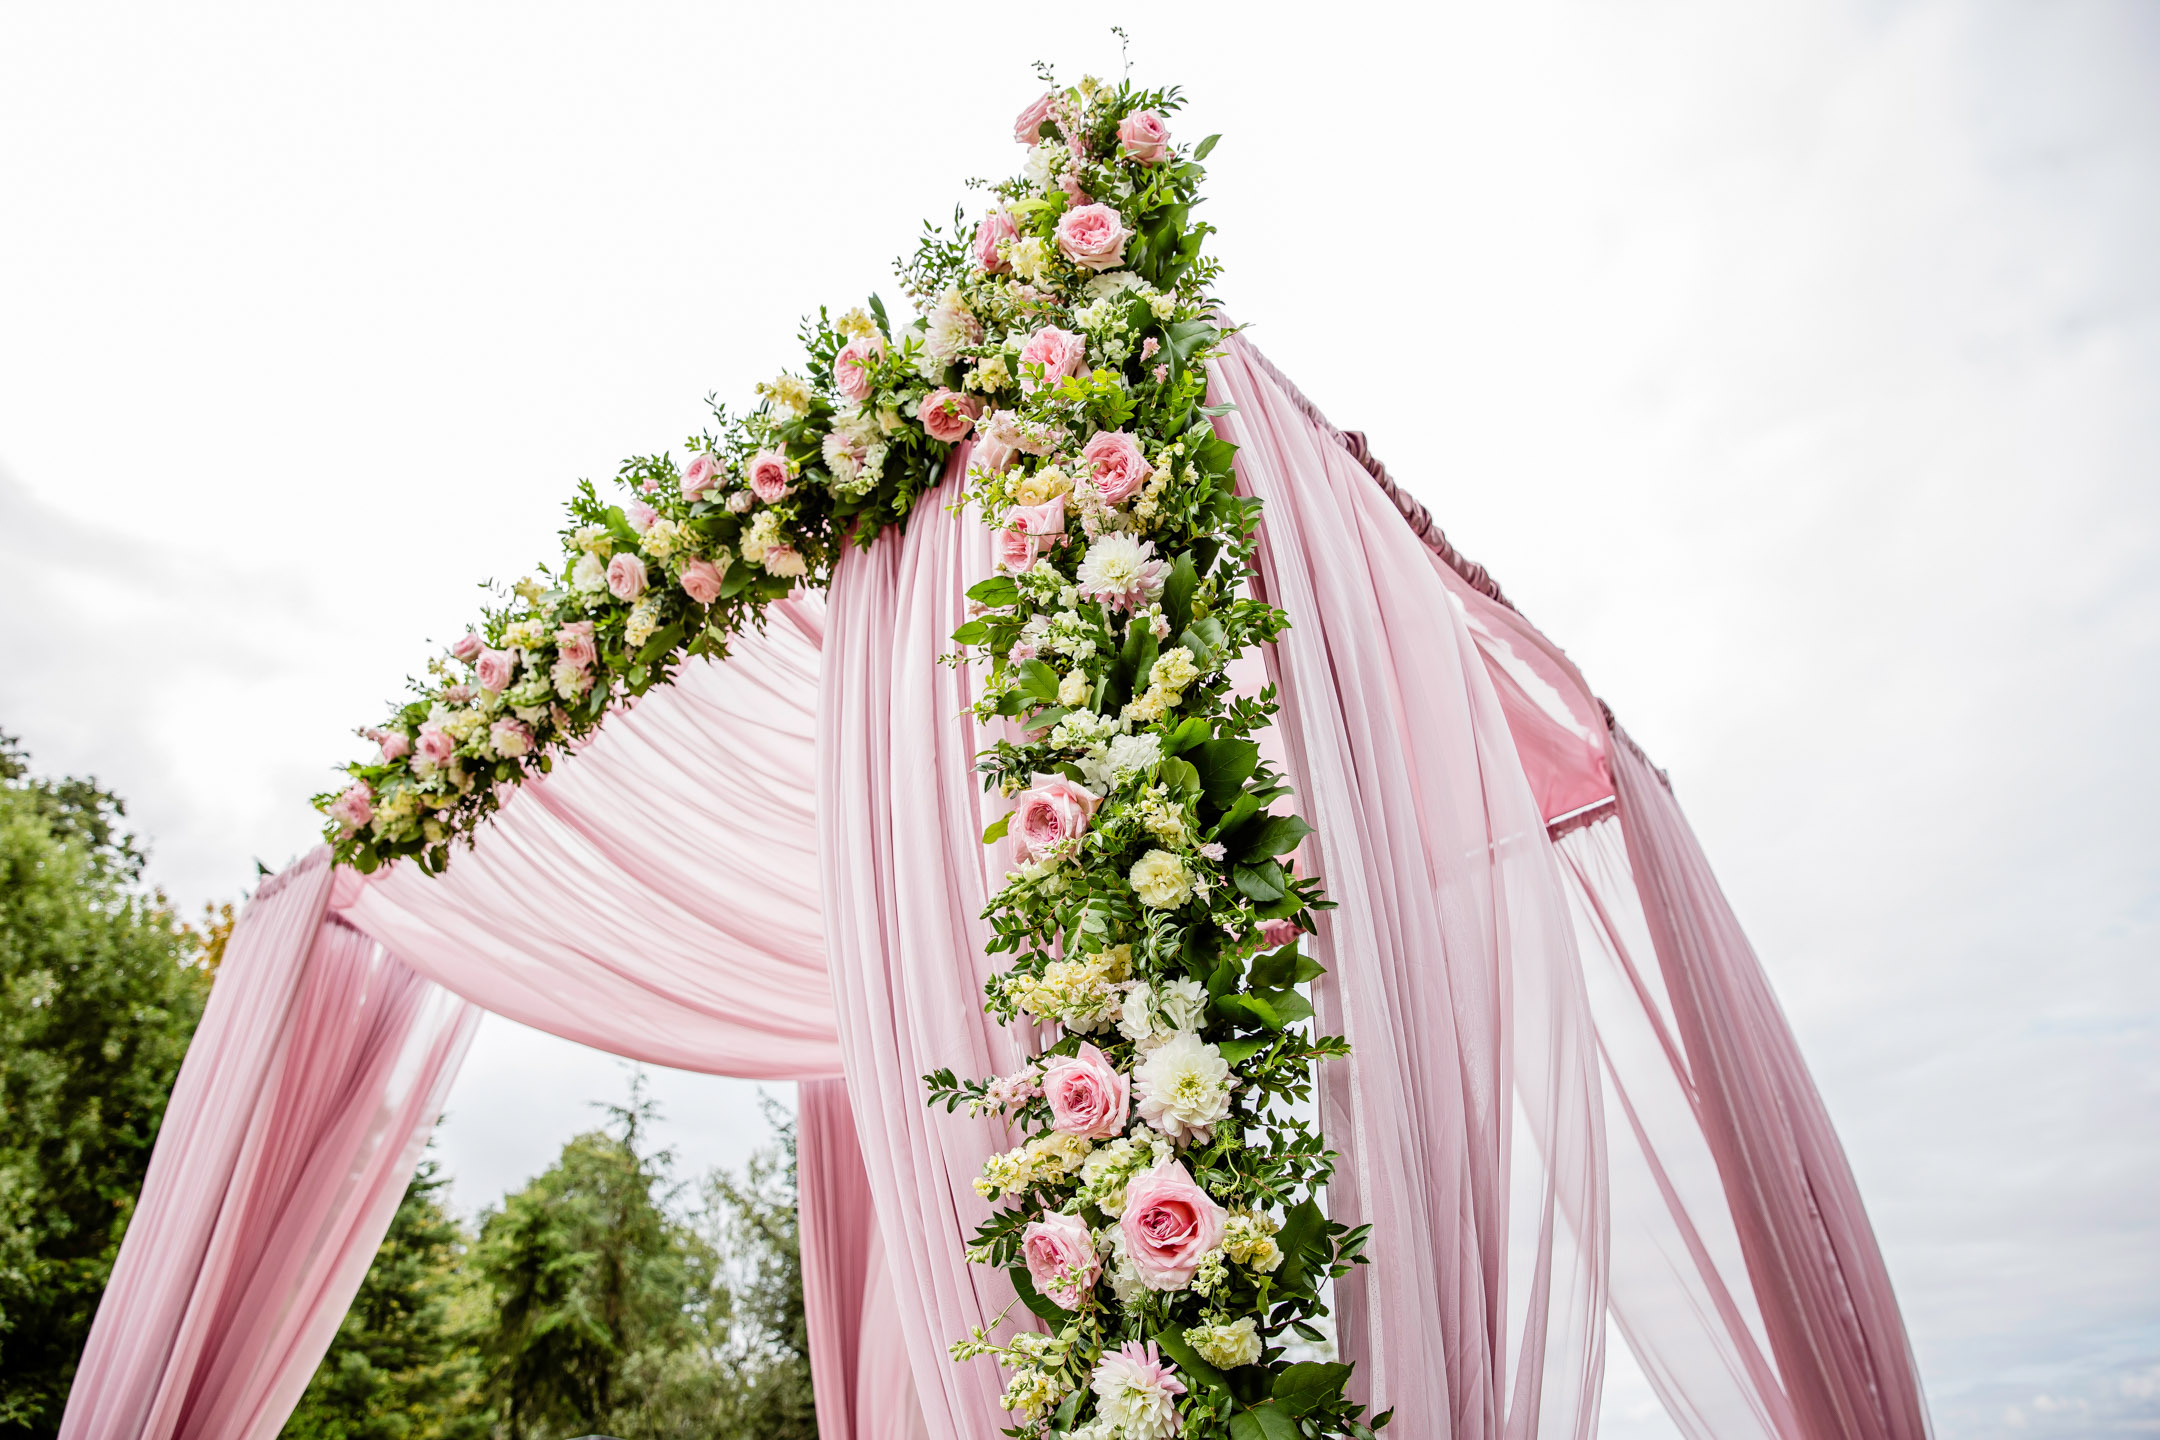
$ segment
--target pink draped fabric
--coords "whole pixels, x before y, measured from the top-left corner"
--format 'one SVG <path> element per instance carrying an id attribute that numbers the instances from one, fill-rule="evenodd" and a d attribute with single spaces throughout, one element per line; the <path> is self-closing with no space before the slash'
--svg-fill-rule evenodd
<path id="1" fill-rule="evenodd" d="M 691 662 L 672 686 L 649 694 L 548 775 L 524 786 L 480 837 L 437 878 L 404 864 L 375 876 L 342 912 L 418 971 L 485 1009 L 619 1055 L 696 1071 L 760 1079 L 811 1079 L 841 1073 L 818 896 L 814 729 L 824 606 L 805 599 L 778 604 L 765 633 L 743 635 L 726 663 Z"/>
<path id="2" fill-rule="evenodd" d="M 1267 506 L 1259 575 L 1267 595 L 1295 618 L 1273 657 L 1283 696 L 1281 729 L 1302 813 L 1317 826 L 1317 869 L 1340 908 L 1324 916 L 1316 949 L 1330 971 L 1313 996 L 1323 1023 L 1349 1036 L 1356 1059 L 1322 1070 L 1322 1124 L 1343 1158 L 1328 1200 L 1337 1220 L 1375 1225 L 1368 1265 L 1338 1284 L 1340 1346 L 1375 1409 L 1395 1408 L 1412 1434 L 1461 1437 L 1588 1436 L 1595 1426 L 1602 1363 L 1605 1218 L 1603 1137 L 1594 1045 L 1563 884 L 1497 688 L 1439 566 L 1352 457 L 1301 413 L 1236 342 L 1215 371 L 1217 397 L 1238 407 L 1216 425 L 1239 448 L 1239 477 Z"/>
<path id="3" fill-rule="evenodd" d="M 1007 1423 L 996 1404 L 1003 1383 L 991 1361 L 951 1364 L 944 1347 L 1011 1306 L 1015 1296 L 1003 1273 L 965 1263 L 964 1240 L 990 1212 L 970 1184 L 988 1155 L 1008 1142 L 1002 1122 L 926 1109 L 920 1076 L 945 1065 L 968 1075 L 1008 1073 L 1025 1059 L 1017 1038 L 982 1014 L 982 985 L 994 968 L 983 952 L 988 927 L 979 919 L 993 884 L 993 855 L 978 837 L 995 814 L 973 771 L 973 757 L 985 742 L 972 720 L 969 671 L 936 663 L 965 614 L 964 588 L 991 573 L 987 530 L 973 517 L 945 513 L 967 454 L 963 446 L 939 489 L 921 498 L 906 534 L 845 555 L 831 585 L 819 738 L 819 789 L 827 953 L 851 1100 L 904 1337 L 930 1436 L 989 1440 Z"/>
<path id="4" fill-rule="evenodd" d="M 1842 1147 L 1768 981 L 1667 785 L 1624 734 L 1616 729 L 1613 756 L 1627 853 L 1687 1066 L 1696 1113 L 1718 1170 L 1760 1313 L 1799 1435 L 1922 1440 L 1930 1430 L 1906 1333 L 1883 1260 Z"/>
<path id="5" fill-rule="evenodd" d="M 201 1027 L 182 1068 L 143 1192 L 78 1370 L 61 1433 L 67 1437 L 154 1437 L 158 1440 L 271 1440 L 295 1405 L 379 1245 L 478 1016 L 391 958 L 372 939 L 326 915 L 335 872 L 319 850 L 264 885 L 232 935 Z"/>

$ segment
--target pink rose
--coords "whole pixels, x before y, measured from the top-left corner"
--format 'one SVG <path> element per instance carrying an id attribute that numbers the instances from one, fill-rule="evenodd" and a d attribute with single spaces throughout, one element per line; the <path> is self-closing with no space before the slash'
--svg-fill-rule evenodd
<path id="1" fill-rule="evenodd" d="M 455 658 L 469 664 L 477 657 L 485 645 L 483 638 L 476 632 L 469 631 L 451 646 L 451 652 Z"/>
<path id="2" fill-rule="evenodd" d="M 857 404 L 864 402 L 872 392 L 872 369 L 876 360 L 885 351 L 882 338 L 874 337 L 852 340 L 837 353 L 833 362 L 834 383 L 842 394 Z"/>
<path id="3" fill-rule="evenodd" d="M 1262 921 L 1257 929 L 1261 943 L 1265 948 L 1277 949 L 1295 942 L 1302 932 L 1291 920 L 1277 918 Z"/>
<path id="4" fill-rule="evenodd" d="M 1085 342 L 1082 336 L 1047 325 L 1029 337 L 1022 347 L 1019 358 L 1022 390 L 1031 392 L 1042 386 L 1054 386 L 1065 377 L 1078 373 L 1084 364 Z M 1042 367 L 1039 379 L 1034 371 L 1037 366 Z"/>
<path id="5" fill-rule="evenodd" d="M 1033 147 L 1041 137 L 1041 130 L 1052 114 L 1055 101 L 1052 92 L 1045 92 L 1042 96 L 1028 105 L 1017 117 L 1014 124 L 1014 137 L 1017 143 Z"/>
<path id="6" fill-rule="evenodd" d="M 1077 1308 L 1101 1275 L 1100 1261 L 1095 1251 L 1088 1226 L 1076 1216 L 1052 1212 L 1039 1221 L 1031 1222 L 1023 1232 L 1022 1252 L 1037 1292 L 1069 1311 Z"/>
<path id="7" fill-rule="evenodd" d="M 1125 1207 L 1119 1222 L 1126 1244 L 1126 1252 L 1144 1285 L 1156 1291 L 1176 1290 L 1189 1284 L 1204 1255 L 1220 1245 L 1227 1219 L 1224 1209 L 1194 1183 L 1182 1162 L 1166 1158 L 1148 1173 L 1127 1183 Z"/>
<path id="8" fill-rule="evenodd" d="M 498 755 L 507 758 L 515 758 L 529 753 L 534 745 L 531 731 L 522 721 L 506 717 L 495 721 L 490 728 L 490 741 Z"/>
<path id="9" fill-rule="evenodd" d="M 997 564 L 1009 573 L 1025 573 L 1040 554 L 1062 541 L 1066 525 L 1064 496 L 1058 495 L 1040 505 L 1015 507 L 1008 511 L 1006 526 L 993 537 L 993 547 Z"/>
<path id="10" fill-rule="evenodd" d="M 483 689 L 499 693 L 509 687 L 516 669 L 516 654 L 511 650 L 489 648 L 482 651 L 477 661 L 475 673 L 477 681 Z"/>
<path id="11" fill-rule="evenodd" d="M 434 765 L 440 766 L 453 758 L 457 747 L 457 741 L 437 724 L 429 722 L 419 726 L 417 746 L 420 756 Z"/>
<path id="12" fill-rule="evenodd" d="M 719 461 L 711 454 L 702 452 L 692 457 L 682 474 L 681 489 L 685 498 L 694 501 L 717 483 L 720 477 Z"/>
<path id="13" fill-rule="evenodd" d="M 1125 245 L 1132 233 L 1125 227 L 1117 210 L 1105 204 L 1083 204 L 1064 213 L 1057 222 L 1055 237 L 1060 251 L 1077 266 L 1097 272 L 1111 269 L 1123 263 Z"/>
<path id="14" fill-rule="evenodd" d="M 578 668 L 590 666 L 596 661 L 597 655 L 594 639 L 594 621 L 582 621 L 564 624 L 555 636 L 560 660 Z"/>
<path id="15" fill-rule="evenodd" d="M 1115 1069 L 1094 1044 L 1083 1042 L 1077 1056 L 1057 1059 L 1046 1064 L 1039 1084 L 1051 1108 L 1055 1131 L 1104 1141 L 1122 1133 L 1129 1119 L 1129 1081 Z"/>
<path id="16" fill-rule="evenodd" d="M 641 502 L 633 501 L 626 508 L 626 515 L 633 527 L 641 533 L 650 528 L 659 518 L 657 510 Z"/>
<path id="17" fill-rule="evenodd" d="M 1013 412 L 998 410 L 977 423 L 978 440 L 972 457 L 975 463 L 989 473 L 1000 474 L 1011 465 L 1018 451 L 1021 438 L 1018 415 Z"/>
<path id="18" fill-rule="evenodd" d="M 981 413 L 981 401 L 944 388 L 932 390 L 921 402 L 919 417 L 924 429 L 932 439 L 948 444 L 957 442 L 969 433 L 974 418 Z"/>
<path id="19" fill-rule="evenodd" d="M 727 508 L 730 512 L 738 514 L 746 513 L 754 506 L 755 498 L 749 490 L 737 490 L 727 496 Z"/>
<path id="20" fill-rule="evenodd" d="M 981 268 L 990 273 L 1006 273 L 1010 267 L 998 252 L 1001 243 L 1017 239 L 1017 225 L 1008 210 L 997 210 L 989 213 L 980 223 L 973 242 L 974 257 Z"/>
<path id="21" fill-rule="evenodd" d="M 1153 474 L 1135 438 L 1124 431 L 1099 431 L 1083 448 L 1082 457 L 1088 463 L 1092 480 L 1102 501 L 1110 506 L 1122 503 L 1137 494 Z"/>
<path id="22" fill-rule="evenodd" d="M 1014 862 L 1021 865 L 1038 859 L 1053 846 L 1083 834 L 1101 797 L 1062 776 L 1038 776 L 1036 786 L 1018 793 L 1008 828 Z"/>
<path id="23" fill-rule="evenodd" d="M 408 736 L 402 731 L 371 729 L 364 732 L 366 738 L 378 744 L 382 763 L 392 763 L 410 753 L 411 744 Z"/>
<path id="24" fill-rule="evenodd" d="M 718 598 L 723 580 L 723 573 L 709 561 L 701 559 L 692 562 L 684 568 L 680 580 L 682 588 L 693 600 L 702 605 L 710 605 Z"/>
<path id="25" fill-rule="evenodd" d="M 1151 109 L 1129 113 L 1119 124 L 1118 138 L 1126 155 L 1136 161 L 1148 164 L 1160 163 L 1168 156 L 1170 134 L 1161 116 Z"/>
<path id="26" fill-rule="evenodd" d="M 365 783 L 356 782 L 329 804 L 326 812 L 345 829 L 348 834 L 368 825 L 373 817 L 371 792 Z"/>
<path id="27" fill-rule="evenodd" d="M 1071 205 L 1076 207 L 1088 205 L 1093 199 L 1082 187 L 1077 179 L 1072 174 L 1066 174 L 1059 177 L 1058 186 L 1066 194 Z"/>
<path id="28" fill-rule="evenodd" d="M 768 449 L 757 452 L 746 465 L 745 474 L 748 485 L 757 498 L 768 504 L 776 503 L 790 492 L 790 476 L 786 458 L 780 452 Z"/>
<path id="29" fill-rule="evenodd" d="M 608 589 L 617 599 L 625 601 L 635 600 L 648 586 L 648 577 L 645 565 L 638 557 L 627 554 L 617 554 L 608 564 L 606 575 Z"/>
<path id="30" fill-rule="evenodd" d="M 475 698 L 474 687 L 461 683 L 446 687 L 441 696 L 444 703 L 451 705 L 465 705 Z"/>

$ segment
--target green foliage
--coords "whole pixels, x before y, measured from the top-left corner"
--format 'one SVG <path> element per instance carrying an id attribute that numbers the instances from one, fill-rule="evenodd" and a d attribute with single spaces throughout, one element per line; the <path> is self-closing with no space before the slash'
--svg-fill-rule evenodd
<path id="1" fill-rule="evenodd" d="M 484 1303 L 464 1265 L 470 1237 L 443 1209 L 437 1194 L 446 1183 L 429 1160 L 412 1181 L 356 1299 L 283 1433 L 287 1440 L 483 1440 L 496 1418 L 481 1394 L 483 1375 L 475 1349 L 477 1312 Z"/>
<path id="2" fill-rule="evenodd" d="M 162 896 L 141 889 L 142 854 L 123 830 L 123 803 L 92 780 L 34 778 L 15 739 L 0 734 L 0 1438 L 56 1435 L 69 1383 L 143 1178 L 170 1088 L 210 987 L 199 937 L 178 922 Z"/>
<path id="3" fill-rule="evenodd" d="M 597 1432 L 630 1440 L 816 1440 L 796 1222 L 794 1129 L 785 1111 L 769 1107 L 776 1143 L 754 1157 L 741 1176 L 716 1171 L 693 1198 L 671 1178 L 671 1156 L 646 1145 L 654 1109 L 637 1089 L 606 1128 L 572 1138 L 549 1169 L 482 1216 L 477 1240 L 443 1212 L 436 1194 L 443 1183 L 429 1164 L 415 1181 L 336 1339 L 282 1435 L 288 1440 L 556 1440 Z"/>

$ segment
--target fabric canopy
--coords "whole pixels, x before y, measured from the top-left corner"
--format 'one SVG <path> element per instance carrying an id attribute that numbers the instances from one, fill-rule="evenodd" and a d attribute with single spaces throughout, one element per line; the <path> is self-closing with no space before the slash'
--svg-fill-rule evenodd
<path id="1" fill-rule="evenodd" d="M 936 663 L 990 559 L 984 528 L 951 510 L 965 448 L 904 533 L 844 558 L 826 598 L 788 601 L 722 663 L 694 662 L 517 795 L 445 874 L 336 875 L 319 851 L 264 886 L 243 915 L 180 1082 L 63 1421 L 64 1440 L 270 1440 L 304 1387 L 384 1232 L 481 1008 L 641 1061 L 802 1083 L 799 1152 L 804 1280 L 821 1432 L 831 1440 L 987 1440 L 1005 1426 L 992 1362 L 949 1363 L 944 1346 L 1010 1305 L 1003 1274 L 964 1263 L 964 1238 L 989 1211 L 969 1182 L 1007 1136 L 1002 1122 L 928 1110 L 920 1075 L 1009 1071 L 1030 1038 L 982 1016 L 983 907 L 1000 874 L 978 835 L 995 814 L 973 777 L 972 671 Z M 1297 857 L 1339 903 L 1316 937 L 1315 1011 L 1355 1049 L 1320 1075 L 1320 1120 L 1342 1160 L 1327 1200 L 1336 1219 L 1373 1225 L 1369 1265 L 1337 1284 L 1339 1347 L 1396 1436 L 1502 1440 L 1595 1433 L 1609 1314 L 1687 1436 L 1919 1440 L 1928 1424 L 1901 1319 L 1849 1169 L 1787 1025 L 1664 781 L 1609 722 L 1578 672 L 1342 433 L 1239 338 L 1212 371 L 1243 487 L 1267 502 L 1256 584 L 1295 621 L 1265 661 L 1283 702 L 1274 744 L 1317 831 Z"/>

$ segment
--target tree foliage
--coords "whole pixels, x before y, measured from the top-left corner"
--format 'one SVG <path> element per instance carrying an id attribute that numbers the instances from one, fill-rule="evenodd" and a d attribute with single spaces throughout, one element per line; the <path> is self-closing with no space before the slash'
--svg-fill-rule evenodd
<path id="1" fill-rule="evenodd" d="M 124 827 L 124 805 L 90 778 L 37 778 L 15 738 L 0 733 L 0 1437 L 56 1435 L 69 1384 L 142 1181 L 170 1089 L 210 987 L 199 936 L 177 921 L 164 897 L 141 886 L 144 856 Z"/>

